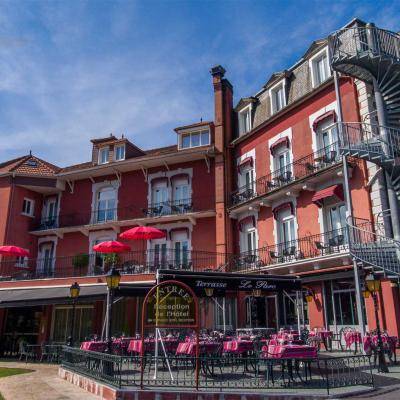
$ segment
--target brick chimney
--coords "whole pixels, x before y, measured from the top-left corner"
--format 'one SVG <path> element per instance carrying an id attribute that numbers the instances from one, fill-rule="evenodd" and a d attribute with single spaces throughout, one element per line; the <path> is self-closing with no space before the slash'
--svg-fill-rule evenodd
<path id="1" fill-rule="evenodd" d="M 216 212 L 216 251 L 222 253 L 228 253 L 232 251 L 233 247 L 232 232 L 231 221 L 227 212 L 228 198 L 232 188 L 232 157 L 229 145 L 233 136 L 232 127 L 233 105 L 233 88 L 231 84 L 224 76 L 226 71 L 222 66 L 218 65 L 211 68 L 212 79 L 214 90 L 214 115 L 215 137 L 215 146 L 218 153 L 215 158 L 215 190 Z"/>

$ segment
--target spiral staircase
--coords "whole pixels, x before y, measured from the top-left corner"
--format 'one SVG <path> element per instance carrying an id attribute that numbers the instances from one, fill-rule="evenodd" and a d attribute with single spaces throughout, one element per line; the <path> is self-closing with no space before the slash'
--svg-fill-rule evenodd
<path id="1" fill-rule="evenodd" d="M 365 160 L 378 165 L 386 174 L 396 192 L 398 201 L 400 200 L 400 36 L 396 33 L 378 28 L 371 24 L 364 24 L 357 21 L 353 26 L 342 29 L 332 34 L 329 38 L 329 45 L 332 68 L 339 72 L 366 82 L 373 85 L 375 93 L 376 104 L 380 101 L 382 105 L 379 124 L 353 123 L 339 123 L 338 128 L 341 154 Z M 381 272 L 386 276 L 395 277 L 400 277 L 400 241 L 377 233 L 377 227 L 366 221 L 352 218 L 349 222 L 351 240 L 350 249 L 351 254 L 364 269 L 371 269 L 375 272 Z"/>

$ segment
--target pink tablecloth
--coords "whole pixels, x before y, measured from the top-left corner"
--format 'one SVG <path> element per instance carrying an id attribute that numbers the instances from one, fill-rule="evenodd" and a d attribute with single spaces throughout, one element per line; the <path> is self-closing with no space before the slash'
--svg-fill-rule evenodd
<path id="1" fill-rule="evenodd" d="M 364 350 L 366 354 L 371 354 L 374 347 L 376 347 L 378 343 L 378 336 L 376 335 L 373 336 L 367 335 L 363 338 L 363 344 Z M 392 336 L 382 335 L 382 341 L 385 348 L 386 345 L 386 348 L 390 348 L 392 352 L 395 352 L 398 340 L 397 336 Z"/>
<path id="2" fill-rule="evenodd" d="M 230 341 L 227 341 L 223 342 L 223 352 L 225 353 L 238 354 L 242 354 L 254 350 L 254 342 L 250 340 L 234 340 Z"/>
<path id="3" fill-rule="evenodd" d="M 140 354 L 142 349 L 142 339 L 135 339 L 130 341 L 127 350 L 130 353 L 135 353 Z M 164 338 L 163 341 L 165 348 L 167 352 L 175 352 L 177 348 L 178 344 L 178 340 L 176 339 Z M 145 342 L 145 347 L 144 352 L 153 352 L 155 349 L 155 339 L 145 339 L 144 344 Z M 160 342 L 159 344 L 159 348 L 162 349 Z"/>
<path id="4" fill-rule="evenodd" d="M 349 331 L 344 334 L 344 338 L 346 345 L 347 349 L 348 348 L 353 344 L 358 344 L 362 343 L 362 337 L 360 332 L 353 331 Z"/>
<path id="5" fill-rule="evenodd" d="M 90 341 L 86 342 L 82 342 L 80 348 L 82 350 L 98 352 L 104 352 L 107 348 L 107 344 L 108 343 L 99 341 L 95 342 L 93 341 Z"/>
<path id="6" fill-rule="evenodd" d="M 190 341 L 192 342 L 183 342 L 179 343 L 176 351 L 176 355 L 183 355 L 196 356 L 196 342 Z M 219 352 L 221 347 L 221 344 L 217 342 L 199 342 L 199 352 L 201 355 L 206 354 L 215 354 Z"/>
<path id="7" fill-rule="evenodd" d="M 262 356 L 265 358 L 278 358 L 280 359 L 283 358 L 308 359 L 317 358 L 317 350 L 314 346 L 300 345 L 270 345 L 268 346 L 264 346 L 262 350 Z"/>
<path id="8" fill-rule="evenodd" d="M 316 337 L 318 337 L 322 339 L 322 340 L 327 339 L 333 337 L 333 332 L 328 330 L 321 330 L 317 331 L 311 331 L 309 334 L 309 336 Z"/>

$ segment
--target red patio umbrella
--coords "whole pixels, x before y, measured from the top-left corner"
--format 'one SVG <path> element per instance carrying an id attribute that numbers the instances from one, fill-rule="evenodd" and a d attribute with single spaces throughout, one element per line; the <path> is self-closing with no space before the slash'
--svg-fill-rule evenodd
<path id="1" fill-rule="evenodd" d="M 166 237 L 166 233 L 156 228 L 143 226 L 139 226 L 128 230 L 120 234 L 119 237 L 123 239 L 142 240 L 158 239 Z"/>
<path id="2" fill-rule="evenodd" d="M 120 253 L 124 252 L 129 251 L 131 250 L 129 246 L 120 242 L 116 241 L 105 241 L 93 246 L 93 250 L 100 253 Z"/>
<path id="3" fill-rule="evenodd" d="M 23 248 L 17 246 L 9 245 L 2 245 L 4 246 L 0 246 L 0 254 L 6 256 L 26 257 L 29 256 L 29 251 Z"/>

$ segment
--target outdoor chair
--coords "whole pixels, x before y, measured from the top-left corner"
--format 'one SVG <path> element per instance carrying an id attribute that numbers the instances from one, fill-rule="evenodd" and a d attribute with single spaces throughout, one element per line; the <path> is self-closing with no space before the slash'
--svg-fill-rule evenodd
<path id="1" fill-rule="evenodd" d="M 321 253 L 321 255 L 325 255 L 325 254 L 330 252 L 330 247 L 329 245 L 325 245 L 320 241 L 315 241 L 315 244 L 317 248 Z"/>
<path id="2" fill-rule="evenodd" d="M 343 350 L 343 344 L 344 336 L 343 331 L 344 333 L 345 328 L 341 328 L 338 333 L 333 333 L 333 336 L 331 340 L 332 343 L 332 348 L 334 348 L 334 346 L 333 344 L 335 343 L 337 344 L 336 348 L 341 350 L 342 352 Z"/>
<path id="3" fill-rule="evenodd" d="M 267 189 L 272 190 L 276 188 L 277 186 L 276 184 L 271 181 L 267 181 L 266 185 L 267 187 Z"/>
<path id="4" fill-rule="evenodd" d="M 270 257 L 275 263 L 279 263 L 283 261 L 283 256 L 278 254 L 274 251 L 270 251 L 269 253 Z"/>
<path id="5" fill-rule="evenodd" d="M 307 171 L 312 172 L 314 172 L 317 168 L 318 167 L 313 164 L 309 162 L 308 161 L 305 165 Z"/>
<path id="6" fill-rule="evenodd" d="M 329 245 L 332 247 L 338 247 L 342 245 L 343 245 L 344 241 L 344 237 L 343 235 L 339 235 L 330 239 L 329 240 Z"/>
<path id="7" fill-rule="evenodd" d="M 323 157 L 323 161 L 324 163 L 329 164 L 335 161 L 336 159 L 336 151 L 330 151 L 329 154 L 325 154 Z"/>
<path id="8" fill-rule="evenodd" d="M 24 356 L 27 363 L 29 359 L 35 360 L 34 359 L 36 358 L 36 354 L 33 349 L 33 348 L 29 346 L 26 342 L 22 341 L 21 341 L 19 345 L 19 353 L 20 355 L 19 360 L 21 361 Z"/>
<path id="9" fill-rule="evenodd" d="M 291 257 L 295 256 L 296 248 L 295 246 L 290 246 L 290 247 L 283 249 L 283 253 L 282 253 L 284 257 Z"/>

